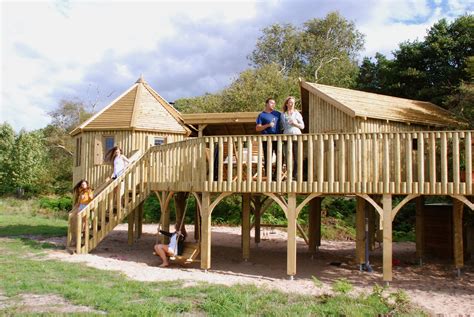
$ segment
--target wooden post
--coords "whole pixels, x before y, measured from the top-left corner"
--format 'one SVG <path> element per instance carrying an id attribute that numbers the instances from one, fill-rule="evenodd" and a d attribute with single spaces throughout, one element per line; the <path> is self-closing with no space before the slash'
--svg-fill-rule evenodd
<path id="1" fill-rule="evenodd" d="M 139 206 L 139 218 L 138 233 L 138 238 L 142 238 L 141 237 L 143 230 L 143 225 L 144 207 L 144 202 L 142 202 Z"/>
<path id="2" fill-rule="evenodd" d="M 310 202 L 310 208 L 308 218 L 309 226 L 309 230 L 308 234 L 309 238 L 309 252 L 313 255 L 315 254 L 318 248 L 321 244 L 321 207 L 322 197 L 315 197 Z"/>
<path id="3" fill-rule="evenodd" d="M 201 213 L 201 220 L 202 218 L 201 227 L 202 232 L 201 243 L 201 269 L 208 270 L 211 266 L 211 221 L 210 198 L 210 193 L 206 192 L 202 192 Z"/>
<path id="4" fill-rule="evenodd" d="M 458 271 L 459 276 L 460 270 L 464 265 L 463 250 L 463 232 L 462 228 L 463 208 L 464 206 L 462 202 L 456 199 L 453 199 L 453 229 L 454 257 L 454 261 L 455 267 Z"/>
<path id="5" fill-rule="evenodd" d="M 370 251 L 374 251 L 375 247 L 376 229 L 376 212 L 377 212 L 373 206 L 372 205 L 368 205 L 368 229 L 369 249 Z M 374 199 L 374 201 L 379 202 L 379 200 L 378 199 Z"/>
<path id="6" fill-rule="evenodd" d="M 82 240 L 81 242 L 82 224 L 82 216 L 77 215 L 79 214 L 78 210 L 75 215 L 76 219 L 77 219 L 75 225 L 76 223 L 76 232 L 75 230 L 76 238 L 76 253 L 79 254 L 81 253 L 81 246 Z"/>
<path id="7" fill-rule="evenodd" d="M 256 244 L 260 243 L 261 237 L 261 220 L 262 200 L 262 196 L 258 195 L 257 196 L 253 196 L 255 197 L 254 204 L 254 217 L 255 231 L 255 235 L 254 239 Z"/>
<path id="8" fill-rule="evenodd" d="M 292 279 L 296 272 L 296 257 L 297 253 L 296 244 L 296 205 L 297 207 L 296 198 L 296 194 L 288 194 L 288 202 L 287 215 L 288 221 L 287 232 L 288 236 L 287 245 L 287 273 Z"/>
<path id="9" fill-rule="evenodd" d="M 250 255 L 250 194 L 242 194 L 242 236 L 241 240 L 242 248 L 242 256 L 245 262 L 249 259 Z"/>
<path id="10" fill-rule="evenodd" d="M 162 215 L 161 216 L 161 230 L 168 231 L 169 233 L 170 229 L 170 219 L 169 204 L 165 204 L 167 205 L 163 207 L 161 211 Z M 167 244 L 169 243 L 169 239 L 167 236 L 163 235 L 161 235 L 161 243 L 163 244 Z"/>
<path id="11" fill-rule="evenodd" d="M 136 210 L 130 212 L 128 216 L 127 215 L 128 221 L 128 245 L 133 245 L 134 237 L 134 223 Z"/>
<path id="12" fill-rule="evenodd" d="M 356 260 L 359 265 L 365 263 L 365 238 L 366 240 L 365 233 L 365 210 L 367 207 L 364 199 L 358 196 L 356 198 Z"/>
<path id="13" fill-rule="evenodd" d="M 383 281 L 388 284 L 388 282 L 392 281 L 392 219 L 391 215 L 392 211 L 392 196 L 389 194 L 384 194 L 382 199 L 383 211 Z"/>
<path id="14" fill-rule="evenodd" d="M 199 205 L 197 201 L 196 202 L 195 214 L 194 225 L 194 237 L 195 241 L 198 241 L 200 236 L 200 227 L 199 229 L 200 218 L 199 220 L 200 216 Z"/>
<path id="15" fill-rule="evenodd" d="M 424 234 L 423 230 L 424 224 L 424 198 L 422 196 L 415 198 L 416 214 L 415 232 L 416 236 L 416 257 L 418 258 L 420 265 L 422 264 L 424 252 L 423 248 L 424 242 Z"/>
<path id="16" fill-rule="evenodd" d="M 139 209 L 140 211 L 140 206 L 136 206 L 134 212 L 134 241 L 137 241 L 139 237 L 139 230 L 140 222 L 139 217 L 140 219 L 140 214 Z"/>
<path id="17" fill-rule="evenodd" d="M 179 226 L 181 224 L 182 220 L 185 215 L 186 201 L 188 194 L 185 192 L 179 192 L 174 195 L 175 210 L 176 216 L 176 224 Z M 184 235 L 186 232 L 185 224 L 183 221 L 183 227 L 178 229 L 180 229 Z"/>

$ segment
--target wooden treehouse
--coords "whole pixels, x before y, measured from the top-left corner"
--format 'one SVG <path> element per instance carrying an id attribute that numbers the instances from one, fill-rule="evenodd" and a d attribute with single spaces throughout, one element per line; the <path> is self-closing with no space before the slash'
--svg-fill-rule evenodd
<path id="1" fill-rule="evenodd" d="M 222 199 L 233 194 L 242 195 L 242 257 L 247 260 L 250 256 L 250 213 L 254 213 L 256 243 L 260 238 L 260 217 L 271 203 L 278 203 L 287 218 L 287 275 L 296 275 L 296 236 L 298 229 L 307 241 L 311 253 L 316 252 L 321 236 L 321 199 L 326 195 L 356 196 L 356 258 L 359 264 L 364 264 L 365 252 L 364 212 L 368 209 L 373 224 L 368 239 L 372 240 L 378 230 L 383 247 L 383 280 L 392 281 L 392 223 L 398 212 L 407 202 L 416 199 L 417 257 L 423 258 L 423 196 L 451 196 L 453 200 L 453 241 L 455 266 L 459 269 L 463 266 L 462 214 L 464 205 L 474 208 L 468 197 L 473 195 L 472 145 L 473 131 L 454 130 L 465 125 L 450 113 L 430 103 L 404 99 L 310 83 L 301 82 L 301 101 L 306 127 L 303 135 L 257 135 L 255 129 L 256 113 L 181 114 L 156 93 L 143 79 L 139 79 L 134 85 L 112 103 L 72 132 L 77 144 L 73 181 L 86 177 L 96 189 L 96 198 L 81 212 L 93 224 L 83 238 L 78 229 L 74 248 L 77 253 L 90 252 L 118 224 L 128 217 L 130 244 L 141 235 L 142 203 L 153 192 L 159 197 L 162 213 L 162 226 L 168 229 L 170 212 L 168 206 L 174 194 L 178 214 L 183 212 L 187 194 L 194 195 L 199 208 L 201 268 L 211 269 L 211 224 L 212 212 Z M 126 172 L 112 182 L 102 185 L 111 172 L 111 167 L 103 164 L 103 153 L 116 144 L 124 148 L 125 155 L 135 157 Z M 296 223 L 298 215 L 306 203 L 310 205 L 308 233 Z M 264 171 L 263 153 L 267 150 L 271 158 L 272 145 L 267 139 L 278 149 L 272 159 L 272 170 Z M 292 146 L 298 144 L 296 180 L 288 177 L 293 171 Z M 403 196 L 401 202 L 394 207 L 392 196 Z M 125 187 L 123 200 L 118 189 L 123 182 Z M 124 204 L 115 207 L 114 202 L 122 200 Z M 76 227 L 81 228 L 80 216 Z"/>

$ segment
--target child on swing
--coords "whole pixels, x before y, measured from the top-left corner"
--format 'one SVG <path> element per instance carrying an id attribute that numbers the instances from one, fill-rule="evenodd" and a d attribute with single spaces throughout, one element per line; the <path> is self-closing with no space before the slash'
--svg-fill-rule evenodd
<path id="1" fill-rule="evenodd" d="M 180 231 L 178 227 L 178 222 L 175 225 L 175 233 L 170 233 L 166 231 L 160 230 L 160 233 L 170 237 L 170 243 L 166 245 L 167 244 L 156 244 L 154 247 L 155 253 L 161 258 L 162 262 L 161 267 L 168 267 L 169 263 L 168 256 L 181 255 L 183 247 L 183 243 L 186 237 L 186 233 Z"/>

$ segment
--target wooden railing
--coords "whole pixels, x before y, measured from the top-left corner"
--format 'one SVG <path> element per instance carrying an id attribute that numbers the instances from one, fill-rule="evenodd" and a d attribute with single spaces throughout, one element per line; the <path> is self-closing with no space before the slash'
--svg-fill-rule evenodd
<path id="1" fill-rule="evenodd" d="M 316 192 L 326 194 L 412 194 L 435 195 L 472 195 L 472 131 L 432 131 L 426 132 L 374 133 L 309 134 L 296 136 L 284 135 L 226 136 L 206 137 L 174 143 L 151 149 L 151 185 L 153 190 L 228 192 L 250 192 L 303 193 Z M 267 151 L 269 158 L 273 150 L 276 146 L 276 153 L 272 159 L 272 169 L 266 171 L 263 152 Z M 297 165 L 296 179 L 291 178 L 295 158 Z M 296 146 L 297 150 L 294 157 L 292 148 Z"/>
<path id="2" fill-rule="evenodd" d="M 412 194 L 435 195 L 473 195 L 472 158 L 472 131 L 431 131 L 426 132 L 374 133 L 308 134 L 296 136 L 287 135 L 221 136 L 197 138 L 150 148 L 144 155 L 130 165 L 125 172 L 99 193 L 89 205 L 80 212 L 70 216 L 68 239 L 68 246 L 72 246 L 73 234 L 76 240 L 75 250 L 79 253 L 91 250 L 153 191 L 192 192 L 280 193 L 363 194 L 382 194 L 405 195 Z M 272 167 L 265 171 L 264 150 L 272 160 Z M 295 160 L 297 165 L 296 178 L 291 178 Z M 84 236 L 81 235 L 83 218 L 86 223 Z M 296 145 L 297 150 L 293 157 L 293 149 Z M 272 156 L 274 148 L 276 153 Z"/>
<path id="3" fill-rule="evenodd" d="M 124 218 L 140 204 L 148 195 L 146 166 L 149 155 L 148 152 L 140 157 L 138 153 L 130 157 L 131 164 L 127 168 L 124 173 L 114 180 L 106 182 L 105 189 L 102 185 L 96 190 L 94 199 L 83 209 L 80 212 L 74 211 L 69 214 L 67 244 L 68 248 L 73 248 L 78 253 L 86 253 L 95 248 L 98 244 L 114 227 L 122 222 Z"/>

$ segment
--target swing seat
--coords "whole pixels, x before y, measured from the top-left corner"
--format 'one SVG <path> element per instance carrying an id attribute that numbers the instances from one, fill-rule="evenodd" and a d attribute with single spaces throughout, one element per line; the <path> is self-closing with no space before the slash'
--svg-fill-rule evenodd
<path id="1" fill-rule="evenodd" d="M 170 261 L 175 263 L 182 264 L 189 264 L 195 262 L 200 262 L 197 259 L 200 253 L 200 245 L 197 241 L 196 243 L 184 242 L 184 245 L 183 254 L 170 257 Z"/>

